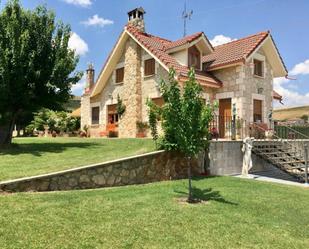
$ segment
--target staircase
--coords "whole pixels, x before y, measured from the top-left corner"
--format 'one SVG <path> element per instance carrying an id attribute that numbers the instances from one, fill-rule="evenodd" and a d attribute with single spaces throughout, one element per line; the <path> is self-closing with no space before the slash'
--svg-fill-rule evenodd
<path id="1" fill-rule="evenodd" d="M 280 129 L 284 131 L 284 134 L 293 134 L 293 138 L 287 139 L 280 137 L 281 134 L 277 133 L 272 136 L 272 138 L 264 139 L 258 139 L 254 140 L 253 145 L 253 153 L 271 164 L 281 170 L 287 173 L 296 178 L 301 182 L 306 182 L 306 178 L 308 181 L 308 175 L 306 171 L 306 163 L 305 144 L 309 141 L 309 137 L 297 131 L 290 127 L 285 126 L 281 126 Z M 266 131 L 258 125 L 254 123 L 254 129 L 259 129 L 260 133 Z"/>

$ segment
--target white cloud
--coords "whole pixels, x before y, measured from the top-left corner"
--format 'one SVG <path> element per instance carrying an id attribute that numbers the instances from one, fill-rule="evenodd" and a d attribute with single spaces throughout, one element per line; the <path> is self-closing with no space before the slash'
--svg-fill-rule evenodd
<path id="1" fill-rule="evenodd" d="M 293 90 L 287 89 L 285 86 L 289 84 L 294 85 L 295 85 L 294 81 L 289 80 L 283 77 L 284 78 L 278 78 L 274 79 L 274 90 L 278 92 L 279 94 L 283 96 L 283 102 L 286 107 L 298 106 L 307 105 L 309 104 L 309 92 L 307 93 L 301 94 Z M 274 101 L 274 107 L 283 107 L 278 101 Z"/>
<path id="2" fill-rule="evenodd" d="M 82 94 L 84 87 L 85 89 L 86 83 L 86 75 L 85 73 L 79 82 L 78 82 L 74 85 L 73 85 L 71 89 L 73 94 L 78 96 Z"/>
<path id="3" fill-rule="evenodd" d="M 92 0 L 62 0 L 65 2 L 69 4 L 71 4 L 83 7 L 90 7 L 88 6 L 92 5 Z"/>
<path id="4" fill-rule="evenodd" d="M 210 40 L 210 43 L 214 46 L 215 46 L 221 45 L 235 40 L 237 39 L 233 39 L 230 37 L 225 36 L 221 34 L 220 35 L 216 35 L 213 39 Z"/>
<path id="5" fill-rule="evenodd" d="M 79 35 L 74 32 L 72 32 L 69 41 L 68 45 L 70 49 L 75 50 L 76 54 L 79 55 L 85 55 L 89 50 L 88 45 Z"/>
<path id="6" fill-rule="evenodd" d="M 103 17 L 100 17 L 96 14 L 95 14 L 86 21 L 81 22 L 86 26 L 98 26 L 103 27 L 107 25 L 110 25 L 114 23 L 112 20 L 101 18 Z"/>
<path id="7" fill-rule="evenodd" d="M 309 59 L 305 60 L 305 61 L 295 65 L 290 72 L 291 75 L 297 75 L 301 74 L 306 75 L 304 74 L 309 74 Z"/>

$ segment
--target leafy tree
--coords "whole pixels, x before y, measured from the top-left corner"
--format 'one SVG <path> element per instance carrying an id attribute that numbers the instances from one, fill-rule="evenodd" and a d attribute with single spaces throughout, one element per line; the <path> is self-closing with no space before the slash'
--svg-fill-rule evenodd
<path id="1" fill-rule="evenodd" d="M 182 152 L 186 156 L 188 169 L 189 191 L 188 202 L 193 202 L 194 200 L 192 192 L 191 159 L 197 156 L 200 151 L 207 148 L 209 135 L 209 124 L 213 117 L 215 105 L 206 104 L 201 95 L 202 89 L 196 80 L 194 69 L 191 69 L 188 74 L 188 80 L 184 85 L 183 90 L 175 79 L 175 71 L 171 68 L 169 75 L 169 84 L 162 80 L 161 87 L 161 93 L 164 100 L 164 105 L 160 108 L 149 101 L 148 105 L 150 108 L 149 115 L 150 125 L 154 139 L 157 139 L 156 125 L 153 123 L 154 116 L 160 116 L 164 135 L 160 143 L 161 147 L 167 150 L 174 150 Z"/>
<path id="2" fill-rule="evenodd" d="M 305 123 L 307 123 L 309 118 L 309 116 L 305 114 L 301 116 L 301 119 L 304 120 Z"/>
<path id="3" fill-rule="evenodd" d="M 43 107 L 54 109 L 61 109 L 63 103 L 67 101 L 71 96 L 70 91 L 72 85 L 79 81 L 81 74 L 80 72 L 73 73 L 78 62 L 78 58 L 73 51 L 69 49 L 68 44 L 71 32 L 69 26 L 59 22 L 55 23 L 55 14 L 42 6 L 37 7 L 34 11 L 23 9 L 18 0 L 9 0 L 4 8 L 0 13 L 0 46 L 1 50 L 0 57 L 0 144 L 10 144 L 12 139 L 12 132 L 14 125 L 18 120 L 22 116 L 26 113 L 31 113 L 36 111 Z"/>

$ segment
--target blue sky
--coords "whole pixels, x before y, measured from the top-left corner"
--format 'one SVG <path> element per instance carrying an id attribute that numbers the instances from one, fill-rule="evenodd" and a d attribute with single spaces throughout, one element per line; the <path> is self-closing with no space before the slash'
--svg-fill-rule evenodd
<path id="1" fill-rule="evenodd" d="M 211 41 L 217 36 L 216 41 L 220 43 L 226 41 L 243 37 L 261 31 L 270 30 L 287 67 L 290 72 L 298 80 L 275 79 L 275 89 L 284 95 L 286 106 L 291 106 L 309 104 L 309 23 L 309 0 L 219 0 L 213 1 L 207 0 L 187 0 L 187 9 L 193 10 L 192 20 L 188 21 L 188 34 L 203 30 Z M 55 11 L 58 19 L 70 24 L 74 34 L 72 38 L 71 45 L 76 48 L 80 55 L 79 70 L 84 70 L 89 62 L 93 62 L 98 73 L 127 21 L 127 11 L 140 6 L 144 7 L 146 11 L 145 19 L 147 32 L 173 40 L 180 38 L 183 32 L 183 23 L 181 16 L 184 5 L 184 0 L 21 0 L 22 5 L 27 8 L 33 8 L 39 4 L 46 4 L 48 8 Z M 73 90 L 74 94 L 81 95 L 84 82 L 82 81 Z M 6 1 L 1 1 L 0 6 L 3 7 Z"/>

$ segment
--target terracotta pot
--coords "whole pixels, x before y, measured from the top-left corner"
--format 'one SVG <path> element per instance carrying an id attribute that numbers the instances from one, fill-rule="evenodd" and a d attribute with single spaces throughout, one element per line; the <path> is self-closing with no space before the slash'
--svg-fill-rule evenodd
<path id="1" fill-rule="evenodd" d="M 137 138 L 145 138 L 146 136 L 146 134 L 141 132 L 140 132 L 138 133 L 137 134 Z"/>

